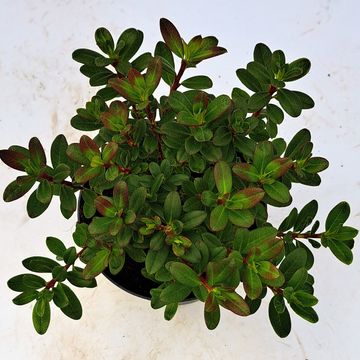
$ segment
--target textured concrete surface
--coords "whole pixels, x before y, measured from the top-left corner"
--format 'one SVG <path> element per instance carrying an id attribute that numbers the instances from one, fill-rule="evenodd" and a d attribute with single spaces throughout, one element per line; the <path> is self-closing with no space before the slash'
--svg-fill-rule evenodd
<path id="1" fill-rule="evenodd" d="M 289 140 L 300 128 L 307 127 L 313 132 L 314 154 L 329 158 L 331 166 L 323 175 L 321 188 L 294 187 L 294 205 L 301 206 L 314 198 L 320 201 L 319 219 L 323 220 L 329 210 L 342 199 L 353 204 L 349 225 L 360 227 L 360 179 L 359 164 L 360 148 L 359 123 L 360 43 L 358 35 L 358 17 L 360 6 L 357 1 L 308 0 L 294 3 L 287 1 L 181 1 L 69 1 L 1 0 L 0 25 L 0 149 L 15 144 L 26 145 L 31 136 L 38 136 L 48 151 L 53 137 L 62 132 L 74 142 L 81 134 L 70 127 L 69 121 L 75 112 L 96 90 L 91 89 L 71 58 L 71 52 L 78 47 L 95 48 L 93 34 L 97 27 L 107 26 L 116 36 L 129 26 L 144 30 L 145 40 L 141 50 L 151 51 L 160 37 L 158 23 L 159 17 L 167 17 L 175 23 L 186 40 L 197 34 L 216 36 L 229 53 L 199 65 L 198 70 L 191 70 L 188 74 L 206 74 L 214 78 L 214 94 L 230 93 L 232 87 L 240 85 L 234 71 L 250 62 L 254 45 L 258 42 L 265 42 L 273 49 L 282 48 L 290 60 L 303 56 L 311 59 L 313 66 L 310 74 L 296 84 L 296 89 L 312 94 L 317 106 L 297 119 L 287 118 L 280 134 Z M 267 297 L 260 312 L 249 318 L 239 318 L 224 311 L 219 327 L 210 333 L 203 324 L 202 305 L 198 303 L 182 306 L 172 322 L 164 322 L 161 310 L 153 311 L 147 301 L 135 298 L 117 289 L 101 276 L 96 289 L 82 289 L 77 291 L 84 307 L 84 317 L 77 323 L 54 309 L 48 333 L 41 338 L 33 331 L 31 321 L 31 305 L 16 307 L 10 302 L 14 294 L 5 286 L 8 278 L 23 271 L 21 260 L 29 256 L 47 254 L 45 239 L 48 234 L 62 238 L 69 244 L 76 219 L 65 220 L 61 218 L 56 200 L 43 216 L 30 221 L 25 212 L 26 198 L 8 204 L 0 201 L 1 260 L 0 265 L 0 357 L 4 359 L 113 359 L 217 359 L 312 359 L 360 359 L 357 337 L 360 314 L 359 301 L 360 250 L 356 245 L 353 265 L 348 267 L 338 262 L 327 249 L 317 249 L 315 266 L 312 271 L 316 278 L 315 291 L 320 301 L 316 308 L 320 317 L 320 323 L 313 325 L 293 316 L 293 331 L 287 339 L 280 339 L 273 332 L 267 316 Z M 0 163 L 0 191 L 18 174 Z M 285 211 L 276 209 L 270 217 L 277 225 Z"/>

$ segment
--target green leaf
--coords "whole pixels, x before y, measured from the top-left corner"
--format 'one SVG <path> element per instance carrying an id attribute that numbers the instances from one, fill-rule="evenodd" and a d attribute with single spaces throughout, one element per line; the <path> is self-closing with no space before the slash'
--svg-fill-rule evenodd
<path id="1" fill-rule="evenodd" d="M 209 141 L 211 140 L 213 136 L 213 132 L 209 129 L 202 126 L 194 129 L 193 134 L 194 137 L 196 141 L 200 142 L 204 142 Z"/>
<path id="2" fill-rule="evenodd" d="M 328 239 L 327 243 L 332 253 L 342 262 L 348 265 L 352 263 L 353 259 L 353 255 L 351 250 L 345 243 L 337 241 L 330 239 Z"/>
<path id="3" fill-rule="evenodd" d="M 242 297 L 234 291 L 225 291 L 221 293 L 223 294 L 222 295 L 225 299 L 220 302 L 221 306 L 231 311 L 237 315 L 242 316 L 246 316 L 250 315 L 250 309 L 248 305 Z"/>
<path id="4" fill-rule="evenodd" d="M 210 292 L 206 300 L 204 308 L 204 317 L 206 325 L 209 330 L 212 330 L 216 328 L 219 323 L 220 319 L 220 308 L 215 297 L 214 292 Z"/>
<path id="5" fill-rule="evenodd" d="M 302 290 L 298 290 L 298 291 L 293 292 L 290 299 L 291 303 L 295 303 L 297 305 L 305 307 L 310 307 L 314 306 L 318 303 L 318 299 L 314 296 Z"/>
<path id="6" fill-rule="evenodd" d="M 326 158 L 318 157 L 312 157 L 305 162 L 304 166 L 302 166 L 302 170 L 308 173 L 313 174 L 320 172 L 328 168 L 329 164 L 328 160 L 324 159 Z"/>
<path id="7" fill-rule="evenodd" d="M 12 300 L 15 305 L 24 305 L 34 300 L 38 297 L 38 291 L 34 290 L 30 290 L 23 292 L 17 296 Z"/>
<path id="8" fill-rule="evenodd" d="M 185 149 L 187 153 L 191 155 L 195 154 L 200 151 L 202 144 L 194 139 L 194 137 L 190 136 L 185 140 Z"/>
<path id="9" fill-rule="evenodd" d="M 36 166 L 40 167 L 46 164 L 46 158 L 44 150 L 42 145 L 37 137 L 34 137 L 30 139 L 29 144 L 29 148 L 30 158 L 31 160 L 35 165 Z"/>
<path id="10" fill-rule="evenodd" d="M 122 60 L 127 61 L 131 59 L 136 53 L 139 49 L 143 41 L 143 35 L 142 31 L 133 28 L 129 28 L 124 31 L 120 36 L 117 42 L 116 47 L 116 51 L 118 52 L 119 56 Z M 136 67 L 134 63 L 133 62 L 133 66 Z M 142 72 L 142 70 L 137 69 Z"/>
<path id="11" fill-rule="evenodd" d="M 181 84 L 182 85 L 190 89 L 199 89 L 199 90 L 203 89 L 207 89 L 212 87 L 213 85 L 212 81 L 209 77 L 205 76 L 195 76 L 193 77 L 192 77 L 182 81 Z"/>
<path id="12" fill-rule="evenodd" d="M 71 187 L 64 185 L 62 185 L 60 189 L 60 198 L 61 206 L 65 209 L 73 212 L 74 211 L 76 210 L 77 202 L 76 197 L 74 193 L 74 191 Z"/>
<path id="13" fill-rule="evenodd" d="M 287 284 L 288 287 L 292 287 L 295 290 L 301 289 L 304 285 L 308 277 L 308 273 L 306 269 L 307 268 L 302 267 L 295 271 L 295 272 L 291 277 Z"/>
<path id="14" fill-rule="evenodd" d="M 144 206 L 147 194 L 146 188 L 144 187 L 139 187 L 132 193 L 129 199 L 129 209 L 134 211 L 136 213 Z"/>
<path id="15" fill-rule="evenodd" d="M 228 220 L 228 216 L 226 207 L 222 205 L 218 205 L 213 209 L 212 210 L 210 214 L 210 226 L 211 230 L 217 232 L 222 230 L 226 227 Z"/>
<path id="16" fill-rule="evenodd" d="M 168 269 L 176 281 L 191 288 L 196 287 L 201 285 L 201 282 L 194 270 L 191 269 L 188 265 L 178 262 L 170 262 Z"/>
<path id="17" fill-rule="evenodd" d="M 67 306 L 61 307 L 61 311 L 67 316 L 71 318 L 71 319 L 78 320 L 81 318 L 82 314 L 82 308 L 79 300 L 73 291 L 66 285 L 62 283 L 62 287 L 65 294 L 69 302 Z"/>
<path id="18" fill-rule="evenodd" d="M 163 267 L 168 257 L 169 251 L 169 247 L 167 246 L 163 246 L 158 250 L 149 250 L 147 253 L 145 261 L 145 265 L 146 271 L 150 274 L 154 274 Z"/>
<path id="19" fill-rule="evenodd" d="M 270 226 L 267 226 L 263 227 L 259 227 L 251 231 L 248 236 L 247 246 L 244 249 L 244 253 L 248 252 L 251 248 L 260 246 L 265 243 L 272 240 L 276 237 L 277 233 L 276 229 Z"/>
<path id="20" fill-rule="evenodd" d="M 27 202 L 27 212 L 30 218 L 35 218 L 39 216 L 48 208 L 49 204 L 44 204 L 37 200 L 36 193 L 36 191 L 34 191 L 30 196 Z"/>
<path id="21" fill-rule="evenodd" d="M 331 210 L 326 219 L 325 227 L 327 233 L 336 232 L 345 222 L 348 218 L 350 214 L 350 207 L 348 203 L 343 201 L 338 204 Z"/>
<path id="22" fill-rule="evenodd" d="M 166 304 L 170 304 L 180 302 L 184 300 L 191 292 L 191 288 L 185 285 L 176 282 L 170 284 L 163 289 L 160 295 L 160 300 Z"/>
<path id="23" fill-rule="evenodd" d="M 76 50 L 72 53 L 72 59 L 82 64 L 89 65 L 95 65 L 95 59 L 103 56 L 99 53 L 89 49 L 85 49 L 81 48 Z"/>
<path id="24" fill-rule="evenodd" d="M 269 304 L 269 307 L 268 312 L 271 324 L 274 330 L 279 337 L 284 338 L 288 336 L 291 330 L 291 322 L 290 315 L 286 307 L 282 310 L 284 311 L 279 312 L 275 306 L 276 298 L 281 297 L 281 295 L 274 295 Z"/>
<path id="25" fill-rule="evenodd" d="M 311 66 L 311 62 L 306 58 L 300 58 L 290 63 L 288 69 L 285 74 L 283 80 L 289 82 L 287 81 L 292 81 L 297 80 L 306 75 L 309 71 Z M 293 71 L 296 69 L 298 71 Z"/>
<path id="26" fill-rule="evenodd" d="M 236 72 L 236 74 L 240 81 L 249 89 L 255 92 L 259 92 L 263 90 L 261 85 L 260 83 L 248 70 L 244 69 L 238 69 Z"/>
<path id="27" fill-rule="evenodd" d="M 48 204 L 51 200 L 53 195 L 52 188 L 48 180 L 44 179 L 46 180 L 41 180 L 37 189 L 36 192 L 37 199 L 42 203 L 44 204 Z"/>
<path id="28" fill-rule="evenodd" d="M 303 307 L 296 304 L 295 303 L 291 303 L 290 305 L 293 311 L 298 315 L 304 319 L 310 322 L 311 323 L 315 323 L 319 321 L 318 316 L 314 309 L 310 307 Z"/>
<path id="29" fill-rule="evenodd" d="M 80 271 L 75 270 L 69 271 L 67 273 L 67 280 L 73 285 L 79 287 L 84 287 L 91 288 L 96 287 L 97 283 L 95 278 L 87 280 L 83 278 L 82 269 L 78 270 Z"/>
<path id="30" fill-rule="evenodd" d="M 255 61 L 260 63 L 267 67 L 270 65 L 271 61 L 272 53 L 268 46 L 262 43 L 257 43 L 254 49 L 253 56 Z"/>
<path id="31" fill-rule="evenodd" d="M 262 283 L 260 278 L 257 273 L 248 267 L 247 267 L 243 270 L 242 274 L 242 278 L 244 289 L 246 293 L 247 296 L 252 300 L 257 298 L 261 295 L 262 289 Z"/>
<path id="32" fill-rule="evenodd" d="M 252 208 L 261 201 L 264 196 L 264 191 L 260 188 L 247 188 L 242 190 L 241 190 L 236 193 L 230 197 L 230 198 L 226 203 L 226 207 L 229 209 L 235 210 L 248 209 Z"/>
<path id="33" fill-rule="evenodd" d="M 101 273 L 108 265 L 108 264 L 110 253 L 109 249 L 105 248 L 103 248 L 96 252 L 95 256 L 91 258 L 89 262 L 87 263 L 83 272 L 83 275 L 85 279 L 90 279 L 95 277 Z"/>
<path id="34" fill-rule="evenodd" d="M 158 85 L 160 81 L 162 73 L 162 61 L 160 57 L 154 57 L 149 63 L 145 77 L 146 87 L 148 91 L 148 95 L 152 94 L 154 92 Z"/>
<path id="35" fill-rule="evenodd" d="M 101 50 L 108 55 L 112 55 L 114 51 L 114 41 L 109 31 L 105 28 L 102 27 L 97 29 L 95 33 L 95 37 L 96 43 Z"/>
<path id="36" fill-rule="evenodd" d="M 53 268 L 59 265 L 57 262 L 49 258 L 44 257 L 40 256 L 35 256 L 24 259 L 22 262 L 23 266 L 27 269 L 31 271 L 42 273 L 45 273 L 52 272 Z"/>
<path id="37" fill-rule="evenodd" d="M 297 232 L 301 232 L 308 226 L 313 222 L 314 218 L 316 215 L 318 208 L 318 204 L 316 200 L 312 200 L 302 208 L 297 217 L 296 221 L 294 225 L 294 231 Z"/>
<path id="38" fill-rule="evenodd" d="M 292 160 L 288 158 L 277 158 L 268 163 L 264 171 L 266 177 L 275 179 L 284 175 L 293 165 L 294 164 Z"/>
<path id="39" fill-rule="evenodd" d="M 257 182 L 259 178 L 259 174 L 257 169 L 252 165 L 247 163 L 238 163 L 234 165 L 232 169 L 235 175 L 236 175 L 241 179 L 245 181 L 252 182 Z"/>
<path id="40" fill-rule="evenodd" d="M 258 244 L 257 248 L 259 252 L 260 253 L 255 255 L 256 260 L 269 260 L 276 257 L 276 256 L 280 254 L 284 247 L 284 240 L 273 237 L 272 239 L 268 239 L 264 241 L 259 245 Z"/>
<path id="41" fill-rule="evenodd" d="M 181 220 L 183 223 L 183 231 L 188 231 L 197 227 L 203 223 L 207 216 L 207 212 L 200 210 L 195 210 L 189 212 L 185 214 Z"/>
<path id="42" fill-rule="evenodd" d="M 34 289 L 38 289 L 43 287 L 46 285 L 46 281 L 42 278 L 36 275 L 32 274 L 24 274 L 22 278 L 23 282 L 23 283 L 27 288 Z"/>
<path id="43" fill-rule="evenodd" d="M 267 141 L 263 141 L 258 143 L 255 148 L 253 160 L 253 164 L 259 173 L 262 174 L 264 173 L 266 167 L 272 159 L 273 157 L 273 146 L 271 142 Z"/>
<path id="44" fill-rule="evenodd" d="M 284 89 L 279 89 L 277 93 L 276 98 L 280 103 L 282 107 L 289 115 L 293 117 L 297 117 L 301 114 L 302 106 L 301 100 L 298 95 L 294 92 L 290 90 Z"/>
<path id="45" fill-rule="evenodd" d="M 181 201 L 179 193 L 176 191 L 172 191 L 170 192 L 169 192 L 165 199 L 164 204 L 164 215 L 167 222 L 170 222 L 174 220 L 179 219 L 180 215 L 181 215 L 182 209 Z"/>
<path id="46" fill-rule="evenodd" d="M 257 92 L 251 96 L 248 102 L 248 107 L 249 111 L 255 112 L 260 110 L 268 104 L 271 99 L 271 96 L 268 91 L 260 91 L 262 92 Z"/>
<path id="47" fill-rule="evenodd" d="M 302 129 L 297 133 L 296 133 L 288 145 L 285 152 L 285 157 L 289 157 L 296 160 L 300 149 L 307 143 L 311 141 L 311 135 L 309 130 L 307 129 Z"/>
<path id="48" fill-rule="evenodd" d="M 345 241 L 351 240 L 355 238 L 358 234 L 358 230 L 354 228 L 347 226 L 343 226 L 335 233 L 337 234 L 332 234 L 331 237 L 336 240 Z"/>
<path id="49" fill-rule="evenodd" d="M 253 214 L 250 210 L 230 210 L 229 208 L 227 212 L 229 221 L 236 226 L 241 227 L 245 227 L 247 228 L 253 225 L 255 218 Z"/>
<path id="50" fill-rule="evenodd" d="M 229 111 L 232 106 L 232 100 L 226 95 L 220 95 L 213 100 L 211 101 L 206 110 L 205 117 L 205 121 L 208 123 L 217 119 L 221 117 Z"/>
<path id="51" fill-rule="evenodd" d="M 280 270 L 284 275 L 286 280 L 289 280 L 294 274 L 298 269 L 305 267 L 307 258 L 307 253 L 305 249 L 301 248 L 296 248 L 288 254 L 286 256 L 282 262 L 281 263 L 279 268 Z"/>
<path id="52" fill-rule="evenodd" d="M 12 181 L 5 189 L 3 195 L 3 200 L 6 202 L 10 202 L 18 199 L 27 193 L 33 186 L 36 180 L 31 176 L 19 176 L 16 180 Z"/>
<path id="53" fill-rule="evenodd" d="M 20 274 L 9 279 L 7 283 L 7 286 L 12 290 L 18 292 L 26 292 L 31 291 L 34 289 L 24 284 L 24 275 L 26 274 Z M 36 277 L 38 276 L 34 275 L 32 276 L 36 276 Z"/>
<path id="54" fill-rule="evenodd" d="M 33 309 L 32 315 L 33 325 L 38 334 L 42 335 L 45 334 L 49 326 L 50 322 L 51 311 L 50 310 L 50 305 L 48 301 L 47 302 L 44 298 L 40 298 L 36 303 Z M 39 316 L 39 309 L 40 305 L 41 307 L 43 306 L 42 316 Z"/>
<path id="55" fill-rule="evenodd" d="M 169 321 L 170 320 L 174 317 L 178 308 L 178 303 L 172 303 L 174 304 L 170 304 L 166 305 L 164 315 L 165 320 Z"/>
<path id="56" fill-rule="evenodd" d="M 232 188 L 232 176 L 231 169 L 227 162 L 221 160 L 216 163 L 214 167 L 214 175 L 216 186 L 218 190 L 221 195 L 224 194 L 230 193 Z"/>
<path id="57" fill-rule="evenodd" d="M 53 167 L 54 168 L 55 168 L 60 164 L 64 163 L 66 164 L 68 160 L 68 158 L 66 154 L 66 152 L 68 145 L 67 141 L 64 135 L 61 134 L 56 137 L 52 143 L 50 152 L 51 154 L 51 160 Z"/>
<path id="58" fill-rule="evenodd" d="M 277 124 L 281 124 L 284 118 L 284 114 L 282 110 L 277 106 L 273 104 L 267 104 L 266 109 L 266 114 L 269 119 L 273 122 Z"/>
<path id="59" fill-rule="evenodd" d="M 184 54 L 184 52 L 182 40 L 178 31 L 174 25 L 168 20 L 164 18 L 160 18 L 160 28 L 162 36 L 166 44 L 172 52 L 178 56 L 178 57 L 183 58 Z"/>
<path id="60" fill-rule="evenodd" d="M 257 264 L 257 270 L 259 275 L 263 278 L 264 278 L 268 280 L 272 280 L 277 278 L 280 276 L 279 273 L 278 269 L 272 263 L 268 261 L 259 261 Z"/>
<path id="61" fill-rule="evenodd" d="M 63 308 L 69 305 L 69 299 L 68 299 L 64 290 L 63 284 L 59 282 L 55 288 L 53 290 L 54 295 L 53 300 L 56 306 L 60 308 Z"/>
<path id="62" fill-rule="evenodd" d="M 192 104 L 186 96 L 182 93 L 178 91 L 174 91 L 168 98 L 168 102 L 171 107 L 174 111 L 179 112 L 183 111 L 185 112 L 192 113 Z"/>
<path id="63" fill-rule="evenodd" d="M 291 196 L 288 188 L 287 187 L 284 183 L 277 181 L 272 182 L 274 183 L 268 184 L 264 184 L 263 187 L 267 195 L 271 198 L 281 203 L 289 203 L 291 199 Z"/>

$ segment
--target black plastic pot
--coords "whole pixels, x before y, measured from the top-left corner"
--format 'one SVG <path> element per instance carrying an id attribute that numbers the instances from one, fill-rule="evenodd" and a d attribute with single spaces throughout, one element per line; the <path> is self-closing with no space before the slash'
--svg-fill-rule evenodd
<path id="1" fill-rule="evenodd" d="M 127 292 L 131 294 L 141 298 L 151 300 L 150 290 L 159 286 L 159 284 L 151 280 L 146 278 L 141 274 L 141 270 L 144 266 L 144 263 L 140 263 L 136 262 L 128 256 L 126 254 L 125 263 L 123 269 L 116 275 L 112 275 L 108 269 L 105 269 L 103 273 L 104 276 L 115 285 Z M 82 213 L 83 201 L 80 194 L 78 204 L 78 222 L 90 224 L 91 220 L 84 217 L 83 212 Z M 192 302 L 196 300 L 195 296 L 191 293 L 182 303 Z"/>

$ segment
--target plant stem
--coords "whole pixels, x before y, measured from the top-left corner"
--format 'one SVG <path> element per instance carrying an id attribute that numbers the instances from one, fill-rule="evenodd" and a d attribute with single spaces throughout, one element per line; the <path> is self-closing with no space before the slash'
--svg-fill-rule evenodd
<path id="1" fill-rule="evenodd" d="M 271 97 L 277 90 L 276 86 L 270 85 L 268 91 L 268 93 Z M 262 108 L 253 113 L 253 117 L 259 117 L 264 107 L 262 107 Z"/>
<path id="2" fill-rule="evenodd" d="M 151 110 L 150 107 L 150 105 L 147 105 L 147 107 L 145 109 L 148 119 L 149 119 L 152 133 L 153 133 L 157 140 L 157 144 L 159 153 L 159 159 L 160 161 L 164 159 L 163 150 L 162 152 L 162 147 L 161 142 L 162 144 L 161 134 L 157 131 L 156 126 L 155 116 Z"/>
<path id="3" fill-rule="evenodd" d="M 293 239 L 300 239 L 317 238 L 321 238 L 321 237 L 323 233 L 315 234 L 304 233 L 300 233 L 292 232 L 291 235 Z M 281 237 L 283 238 L 286 234 L 282 232 L 280 232 L 276 235 L 279 237 Z"/>
<path id="4" fill-rule="evenodd" d="M 72 263 L 66 264 L 63 268 L 66 270 L 68 270 L 70 266 L 72 266 L 75 262 L 82 254 L 86 249 L 88 247 L 84 247 L 77 253 L 76 257 Z M 47 283 L 45 288 L 48 289 L 54 288 L 54 287 L 57 282 L 58 281 L 54 278 Z"/>
<path id="5" fill-rule="evenodd" d="M 177 90 L 177 89 L 180 85 L 180 80 L 187 66 L 186 61 L 182 59 L 181 64 L 178 74 L 175 77 L 174 81 L 170 89 L 170 94 L 175 91 Z"/>

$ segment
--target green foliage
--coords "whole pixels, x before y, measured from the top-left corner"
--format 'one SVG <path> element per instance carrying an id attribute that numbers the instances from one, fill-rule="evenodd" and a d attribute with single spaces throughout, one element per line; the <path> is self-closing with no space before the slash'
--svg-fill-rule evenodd
<path id="1" fill-rule="evenodd" d="M 313 324 L 319 319 L 314 308 L 318 301 L 314 294 L 314 278 L 309 272 L 315 260 L 307 242 L 314 248 L 327 247 L 342 263 L 349 264 L 354 260 L 352 251 L 358 230 L 345 224 L 350 215 L 350 206 L 342 201 L 332 209 L 326 219 L 324 232 L 318 232 L 320 222 L 315 219 L 319 205 L 314 199 L 299 210 L 294 207 L 278 227 L 268 221 L 268 212 L 273 207 L 284 207 L 291 204 L 293 183 L 317 187 L 322 182 L 319 174 L 330 165 L 325 158 L 313 155 L 313 145 L 309 129 L 302 129 L 290 139 L 278 138 L 278 128 L 288 115 L 296 118 L 315 104 L 309 95 L 286 86 L 308 74 L 311 65 L 309 59 L 301 58 L 288 62 L 281 50 L 273 51 L 261 42 L 254 47 L 253 61 L 235 71 L 240 85 L 232 90 L 230 95 L 215 95 L 207 91 L 214 83 L 207 75 L 183 76 L 188 68 L 197 67 L 202 61 L 226 53 L 215 37 L 197 35 L 186 42 L 172 23 L 164 18 L 159 21 L 163 40 L 157 43 L 153 54 L 148 52 L 137 54 L 143 42 L 143 32 L 133 28 L 125 30 L 116 41 L 106 28 L 98 28 L 95 33 L 95 41 L 101 52 L 82 48 L 73 52 L 73 59 L 81 64 L 80 70 L 89 80 L 90 85 L 98 87 L 97 92 L 71 119 L 71 126 L 82 131 L 97 131 L 96 136 L 82 135 L 78 142 L 69 144 L 64 135 L 58 135 L 52 142 L 48 159 L 39 138 L 31 138 L 27 148 L 15 145 L 0 151 L 0 158 L 7 166 L 22 173 L 4 189 L 3 200 L 9 203 L 25 195 L 35 186 L 27 201 L 27 214 L 32 218 L 40 216 L 49 206 L 53 198 L 59 197 L 61 214 L 67 219 L 73 216 L 80 203 L 80 216 L 73 235 L 74 247 L 55 237 L 46 237 L 46 246 L 56 259 L 34 255 L 22 261 L 25 269 L 45 276 L 28 273 L 15 276 L 8 281 L 8 287 L 19 294 L 12 300 L 17 306 L 33 302 L 33 324 L 38 334 L 44 334 L 49 327 L 52 302 L 69 318 L 81 319 L 82 307 L 76 295 L 65 282 L 77 287 L 95 288 L 97 276 L 107 269 L 115 276 L 127 266 L 126 257 L 143 264 L 142 275 L 158 283 L 151 291 L 151 305 L 155 310 L 164 306 L 164 319 L 169 320 L 174 317 L 180 303 L 191 295 L 204 303 L 204 320 L 208 329 L 215 329 L 220 320 L 220 307 L 242 317 L 257 312 L 268 291 L 273 293 L 267 314 L 277 336 L 286 337 L 292 328 L 289 310 Z M 170 87 L 168 93 L 159 94 L 161 80 Z M 235 291 L 241 284 L 246 294 L 245 300 Z M 175 66 L 174 56 L 180 58 L 179 70 Z"/>

